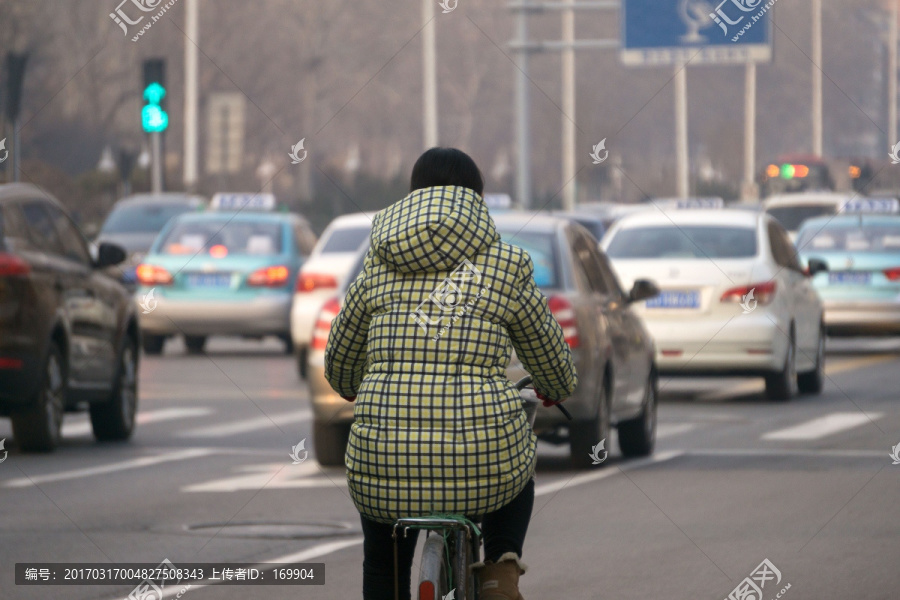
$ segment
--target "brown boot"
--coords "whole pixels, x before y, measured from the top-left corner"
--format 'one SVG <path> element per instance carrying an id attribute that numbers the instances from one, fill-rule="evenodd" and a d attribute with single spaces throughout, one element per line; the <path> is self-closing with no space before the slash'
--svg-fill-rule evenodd
<path id="1" fill-rule="evenodd" d="M 489 561 L 473 565 L 478 575 L 479 589 L 479 600 L 524 600 L 518 589 L 519 576 L 527 571 L 527 566 L 523 564 L 515 553 L 510 552 L 502 555 L 496 564 Z"/>

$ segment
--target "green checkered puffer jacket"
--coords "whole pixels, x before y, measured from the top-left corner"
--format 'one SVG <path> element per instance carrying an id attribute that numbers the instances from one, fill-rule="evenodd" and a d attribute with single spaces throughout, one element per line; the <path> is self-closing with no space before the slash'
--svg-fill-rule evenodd
<path id="1" fill-rule="evenodd" d="M 417 191 L 375 215 L 371 247 L 362 273 L 348 290 L 343 306 L 333 323 L 326 351 L 326 378 L 342 396 L 358 396 L 346 457 L 350 494 L 361 515 L 380 522 L 440 512 L 476 516 L 499 509 L 519 494 L 534 473 L 536 442 L 520 404 L 520 396 L 505 375 L 513 347 L 541 393 L 558 400 L 573 394 L 577 379 L 571 353 L 533 278 L 533 262 L 523 250 L 502 242 L 480 196 L 463 187 L 435 187 Z"/>

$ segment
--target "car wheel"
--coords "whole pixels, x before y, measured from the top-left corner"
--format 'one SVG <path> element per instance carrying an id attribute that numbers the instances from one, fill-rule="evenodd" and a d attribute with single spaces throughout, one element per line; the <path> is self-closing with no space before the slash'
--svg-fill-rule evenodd
<path id="1" fill-rule="evenodd" d="M 294 354 L 294 346 L 293 339 L 289 334 L 279 336 L 284 345 L 284 351 L 286 355 L 290 355 Z"/>
<path id="2" fill-rule="evenodd" d="M 351 425 L 344 423 L 337 424 L 315 421 L 313 433 L 316 458 L 322 466 L 344 466 L 344 461 Z"/>
<path id="3" fill-rule="evenodd" d="M 158 355 L 162 354 L 165 341 L 165 336 L 148 334 L 142 334 L 142 347 L 145 354 L 150 355 Z"/>
<path id="4" fill-rule="evenodd" d="M 22 451 L 39 452 L 50 452 L 59 445 L 61 426 L 66 403 L 67 373 L 66 362 L 56 342 L 51 342 L 45 362 L 39 389 L 28 408 L 15 412 L 11 415 L 13 435 Z"/>
<path id="5" fill-rule="evenodd" d="M 99 441 L 119 441 L 129 439 L 133 433 L 137 404 L 137 385 L 138 357 L 136 344 L 132 338 L 128 337 L 124 340 L 123 348 L 119 357 L 119 362 L 110 395 L 106 401 L 90 404 L 90 415 L 94 436 Z"/>
<path id="6" fill-rule="evenodd" d="M 643 412 L 636 418 L 621 422 L 617 427 L 618 433 L 619 447 L 625 457 L 644 457 L 652 454 L 655 446 L 657 419 L 658 397 L 658 379 L 654 371 L 652 372 L 646 388 Z"/>
<path id="7" fill-rule="evenodd" d="M 769 400 L 782 401 L 789 401 L 796 393 L 797 382 L 795 340 L 792 333 L 782 370 L 776 373 L 766 376 L 765 381 L 766 396 Z"/>
<path id="8" fill-rule="evenodd" d="M 295 353 L 298 375 L 301 380 L 307 379 L 308 372 L 307 361 L 307 352 L 305 348 L 299 347 L 295 347 Z"/>
<path id="9" fill-rule="evenodd" d="M 821 327 L 819 335 L 817 346 L 816 362 L 815 367 L 812 371 L 800 373 L 797 380 L 799 392 L 803 394 L 820 394 L 824 388 L 825 370 L 825 330 Z"/>
<path id="10" fill-rule="evenodd" d="M 584 468 L 596 466 L 593 456 L 595 446 L 608 439 L 610 432 L 610 420 L 607 386 L 605 378 L 600 389 L 600 397 L 598 403 L 597 415 L 588 420 L 569 423 L 570 462 L 574 468 Z M 605 449 L 597 452 L 598 456 L 606 457 Z"/>
<path id="11" fill-rule="evenodd" d="M 207 338 L 204 336 L 185 336 L 185 345 L 189 354 L 201 354 L 203 352 Z"/>

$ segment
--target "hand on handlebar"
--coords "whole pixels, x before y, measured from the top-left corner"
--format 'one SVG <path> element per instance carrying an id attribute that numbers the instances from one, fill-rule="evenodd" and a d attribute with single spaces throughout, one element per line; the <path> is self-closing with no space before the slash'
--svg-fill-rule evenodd
<path id="1" fill-rule="evenodd" d="M 544 407 L 550 407 L 558 405 L 566 399 L 558 400 L 552 400 L 536 390 L 535 389 L 535 393 L 538 399 L 542 400 Z"/>

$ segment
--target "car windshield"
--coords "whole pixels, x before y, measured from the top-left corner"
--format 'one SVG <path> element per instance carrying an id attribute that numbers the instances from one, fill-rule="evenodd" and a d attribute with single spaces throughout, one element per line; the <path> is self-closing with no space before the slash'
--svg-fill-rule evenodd
<path id="1" fill-rule="evenodd" d="M 660 226 L 637 227 L 620 230 L 611 240 L 606 252 L 609 257 L 615 259 L 706 259 L 750 258 L 757 255 L 757 242 L 755 228 L 741 227 L 670 225 Z"/>
<path id="2" fill-rule="evenodd" d="M 797 231 L 805 220 L 812 218 L 836 213 L 836 205 L 832 203 L 826 204 L 810 204 L 800 205 L 771 207 L 766 209 L 766 213 L 773 217 L 788 231 Z"/>
<path id="3" fill-rule="evenodd" d="M 138 233 L 150 233 L 159 232 L 171 218 L 193 210 L 192 205 L 181 203 L 156 203 L 152 204 L 126 204 L 115 207 L 102 226 L 101 234 Z"/>
<path id="4" fill-rule="evenodd" d="M 321 250 L 322 253 L 335 253 L 356 252 L 369 235 L 370 231 L 370 227 L 355 227 L 353 228 L 343 228 L 335 229 L 330 233 Z"/>
<path id="5" fill-rule="evenodd" d="M 525 251 L 531 258 L 534 265 L 534 279 L 539 288 L 552 289 L 560 287 L 559 283 L 557 254 L 553 234 L 528 232 L 519 230 L 513 231 L 505 231 L 499 231 L 502 240 Z"/>
<path id="6" fill-rule="evenodd" d="M 824 228 L 810 227 L 802 231 L 797 242 L 797 246 L 801 251 L 883 253 L 893 253 L 900 252 L 900 224 L 894 225 L 884 225 L 880 224 L 851 227 L 828 226 Z"/>
<path id="7" fill-rule="evenodd" d="M 193 254 L 203 252 L 219 258 L 229 255 L 252 255 L 263 256 L 281 253 L 283 244 L 282 225 L 278 223 L 268 222 L 229 221 L 221 219 L 201 221 L 191 221 L 176 223 L 158 246 L 158 252 L 164 254 Z"/>

